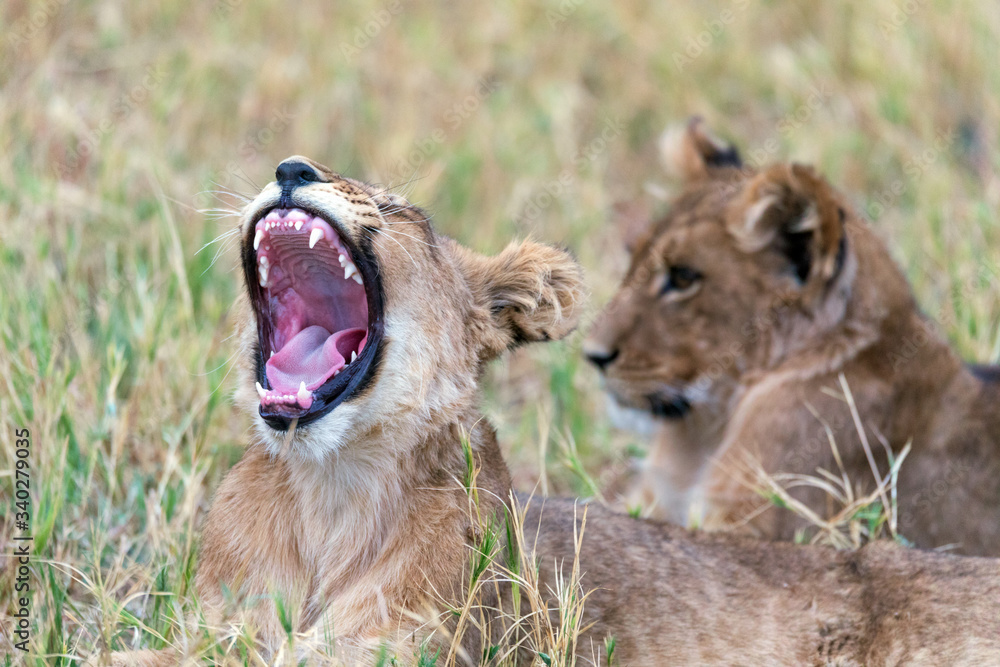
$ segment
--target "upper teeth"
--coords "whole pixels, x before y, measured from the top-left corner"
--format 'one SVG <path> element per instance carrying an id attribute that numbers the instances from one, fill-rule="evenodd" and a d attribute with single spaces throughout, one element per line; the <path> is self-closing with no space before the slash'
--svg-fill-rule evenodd
<path id="1" fill-rule="evenodd" d="M 267 243 L 266 232 L 274 228 L 288 228 L 292 226 L 297 230 L 301 230 L 305 221 L 300 218 L 290 220 L 284 219 L 269 220 L 265 219 L 263 228 L 257 230 L 254 239 L 253 246 L 255 251 L 259 250 L 263 242 L 265 252 L 272 247 Z M 344 270 L 344 280 L 352 279 L 360 285 L 364 285 L 360 272 L 355 264 L 347 255 L 342 253 L 338 258 L 341 266 Z M 259 282 L 262 287 L 267 287 L 270 262 L 265 254 L 260 254 L 258 259 Z M 315 248 L 320 239 L 325 237 L 325 233 L 322 227 L 313 225 L 309 237 L 309 249 Z"/>
<path id="2" fill-rule="evenodd" d="M 310 397 L 311 393 L 307 389 L 303 380 L 300 384 L 299 389 L 297 393 L 297 398 L 300 404 L 305 403 Z"/>

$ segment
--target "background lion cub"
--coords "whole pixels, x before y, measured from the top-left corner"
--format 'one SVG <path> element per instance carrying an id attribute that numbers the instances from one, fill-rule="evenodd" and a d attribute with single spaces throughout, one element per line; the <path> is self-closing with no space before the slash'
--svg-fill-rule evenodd
<path id="1" fill-rule="evenodd" d="M 898 499 L 881 493 L 879 503 L 898 503 L 898 533 L 924 547 L 951 545 L 968 554 L 1000 554 L 1000 371 L 965 365 L 919 309 L 904 278 L 883 244 L 841 195 L 809 166 L 781 164 L 761 169 L 743 168 L 736 150 L 713 138 L 696 119 L 677 140 L 665 142 L 665 156 L 684 184 L 665 215 L 635 238 L 631 265 L 621 287 L 590 332 L 584 351 L 606 376 L 606 387 L 619 405 L 651 413 L 660 419 L 649 460 L 630 499 L 653 507 L 653 514 L 685 522 L 690 505 L 704 508 L 707 528 L 738 527 L 767 538 L 791 539 L 808 524 L 791 511 L 772 506 L 759 492 L 764 474 L 816 475 L 819 468 L 849 479 L 858 494 L 869 493 L 890 474 L 890 457 L 912 447 L 898 474 Z M 790 494 L 818 516 L 828 516 L 835 502 L 829 493 L 812 485 L 799 485 Z"/>

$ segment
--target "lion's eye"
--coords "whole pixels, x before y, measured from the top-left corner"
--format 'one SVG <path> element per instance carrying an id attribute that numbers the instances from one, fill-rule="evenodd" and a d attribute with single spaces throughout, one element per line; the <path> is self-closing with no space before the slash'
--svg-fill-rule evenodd
<path id="1" fill-rule="evenodd" d="M 661 290 L 661 294 L 665 294 L 672 291 L 684 291 L 695 285 L 702 277 L 698 271 L 684 266 L 671 266 L 666 272 L 665 278 Z"/>

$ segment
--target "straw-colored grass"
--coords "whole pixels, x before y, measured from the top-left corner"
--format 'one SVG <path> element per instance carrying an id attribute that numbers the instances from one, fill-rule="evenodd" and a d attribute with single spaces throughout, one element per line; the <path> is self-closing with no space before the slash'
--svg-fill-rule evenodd
<path id="1" fill-rule="evenodd" d="M 1000 294 L 995 281 L 1000 243 L 997 133 L 1000 126 L 1000 14 L 989 0 L 881 0 L 811 4 L 734 0 L 647 2 L 440 3 L 431 1 L 251 3 L 234 0 L 189 4 L 9 0 L 0 5 L 0 497 L 0 540 L 9 554 L 14 534 L 15 429 L 30 429 L 32 567 L 30 665 L 66 665 L 103 648 L 197 646 L 216 654 L 253 651 L 252 627 L 208 628 L 201 624 L 193 582 L 201 522 L 220 479 L 241 454 L 249 420 L 231 405 L 231 307 L 239 285 L 231 211 L 240 201 L 214 191 L 256 192 L 282 157 L 301 152 L 357 178 L 392 184 L 433 213 L 438 229 L 481 251 L 498 251 L 514 236 L 532 235 L 571 246 L 588 270 L 595 306 L 611 295 L 627 259 L 606 219 L 611 202 L 670 187 L 656 161 L 655 139 L 666 125 L 698 112 L 722 135 L 737 140 L 750 162 L 790 158 L 815 163 L 851 196 L 893 248 L 923 304 L 966 358 L 1000 358 Z M 518 489 L 589 495 L 641 440 L 612 430 L 603 414 L 597 377 L 580 358 L 578 334 L 566 343 L 529 348 L 492 367 L 485 383 L 485 409 L 499 431 Z M 553 661 L 573 639 L 554 626 L 529 640 Z M 14 571 L 11 559 L 0 560 L 0 615 L 13 611 Z M 0 656 L 10 649 L 10 619 L 3 619 Z M 853 505 L 843 484 L 822 480 Z M 577 595 L 568 569 L 566 600 Z"/>

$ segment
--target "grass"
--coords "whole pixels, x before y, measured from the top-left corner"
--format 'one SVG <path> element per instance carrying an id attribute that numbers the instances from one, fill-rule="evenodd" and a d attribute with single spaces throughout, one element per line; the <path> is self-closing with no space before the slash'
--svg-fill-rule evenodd
<path id="1" fill-rule="evenodd" d="M 871 468 L 875 488 L 864 493 L 860 492 L 864 480 L 850 478 L 844 469 L 841 454 L 832 429 L 821 414 L 808 406 L 823 427 L 837 467 L 835 471 L 817 468 L 815 474 L 772 473 L 767 471 L 758 459 L 748 453 L 741 468 L 732 472 L 768 502 L 762 503 L 761 511 L 771 505 L 787 509 L 806 521 L 807 527 L 797 530 L 796 543 L 822 544 L 841 549 L 858 548 L 868 541 L 882 538 L 891 539 L 906 545 L 911 544 L 898 530 L 897 486 L 901 468 L 911 449 L 909 442 L 898 452 L 893 452 L 887 442 L 881 441 L 889 463 L 887 471 L 880 470 L 875 460 L 870 442 L 846 378 L 840 374 L 841 392 L 831 393 L 849 405 L 855 428 Z M 816 488 L 825 494 L 829 508 L 825 516 L 821 516 L 790 492 L 797 487 Z M 753 520 L 750 515 L 743 522 Z"/>
<path id="2" fill-rule="evenodd" d="M 217 189 L 253 193 L 287 154 L 304 153 L 358 178 L 398 185 L 434 215 L 439 229 L 482 251 L 497 251 L 513 236 L 531 235 L 569 245 L 588 269 L 595 306 L 610 297 L 627 259 L 606 216 L 612 202 L 668 185 L 656 162 L 655 140 L 664 126 L 700 112 L 721 135 L 736 139 L 751 162 L 790 158 L 815 163 L 868 213 L 909 276 L 920 301 L 967 359 L 1000 359 L 998 127 L 1000 17 L 988 0 L 831 2 L 807 9 L 779 2 L 582 3 L 575 0 L 455 6 L 421 0 L 381 4 L 298 2 L 291 8 L 222 0 L 195 6 L 13 0 L 0 6 L 0 340 L 0 540 L 12 551 L 15 428 L 29 428 L 33 549 L 30 665 L 69 665 L 100 647 L 155 646 L 198 630 L 178 631 L 198 606 L 191 587 L 201 521 L 219 480 L 240 456 L 248 422 L 231 407 L 229 308 L 239 287 L 231 238 L 211 244 L 234 225 L 232 218 L 198 211 L 232 206 L 211 193 Z M 485 390 L 485 409 L 499 430 L 518 488 L 593 495 L 602 471 L 621 465 L 637 438 L 612 431 L 603 416 L 596 375 L 581 362 L 578 333 L 566 343 L 524 350 L 491 368 Z M 13 561 L 2 561 L 0 610 L 12 611 Z M 227 641 L 248 646 L 253 638 L 235 632 Z"/>

